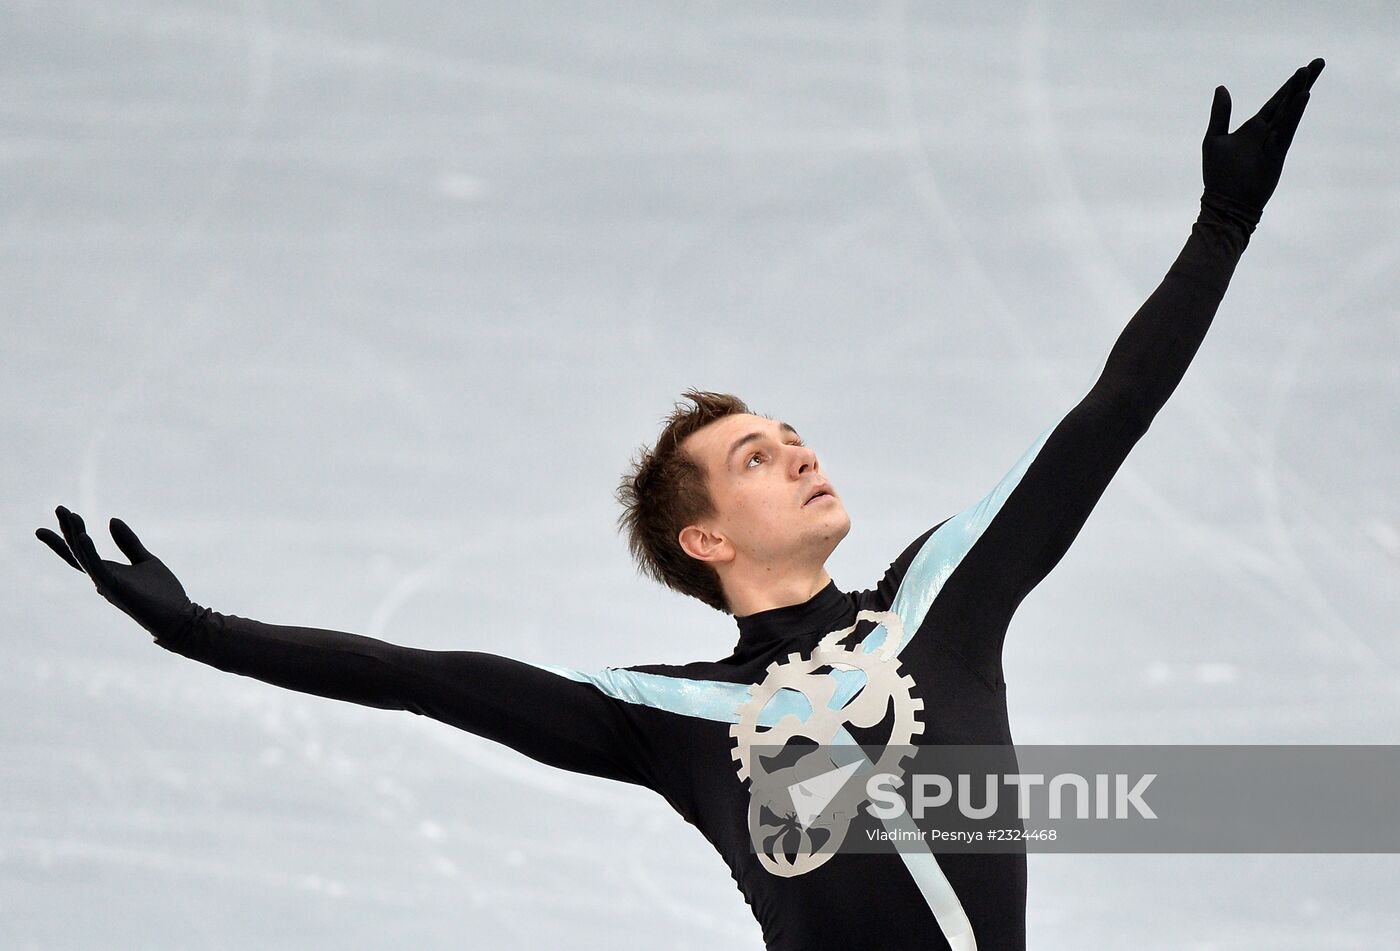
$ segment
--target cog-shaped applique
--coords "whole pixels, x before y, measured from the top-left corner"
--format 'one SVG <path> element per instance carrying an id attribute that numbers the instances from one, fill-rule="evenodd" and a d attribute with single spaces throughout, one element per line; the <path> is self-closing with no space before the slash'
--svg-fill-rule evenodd
<path id="1" fill-rule="evenodd" d="M 855 625 L 826 634 L 808 659 L 795 652 L 767 667 L 765 679 L 749 689 L 748 700 L 737 708 L 738 718 L 729 731 L 738 744 L 732 752 L 741 781 L 751 779 L 751 746 L 782 746 L 795 736 L 804 736 L 821 746 L 836 744 L 836 731 L 847 723 L 864 728 L 874 727 L 883 719 L 891 699 L 895 705 L 895 721 L 885 745 L 892 747 L 906 746 L 924 730 L 914 714 L 924 708 L 921 700 L 912 697 L 913 678 L 900 673 L 896 652 L 903 636 L 897 613 L 861 611 Z M 807 699 L 813 712 L 805 721 L 790 714 L 760 732 L 759 716 L 781 689 L 799 690 Z M 838 684 L 831 675 L 815 673 L 823 667 L 863 671 L 867 680 L 862 691 L 838 710 L 829 709 Z M 843 648 L 838 644 L 863 620 L 875 620 L 887 629 L 884 643 L 869 653 L 861 647 Z M 896 766 L 887 750 L 877 766 Z"/>
<path id="2" fill-rule="evenodd" d="M 819 647 L 837 648 L 841 642 L 853 633 L 862 621 L 876 621 L 877 627 L 868 634 L 866 640 L 872 639 L 876 630 L 885 629 L 885 638 L 873 651 L 885 659 L 894 659 L 903 643 L 904 635 L 902 620 L 898 613 L 889 611 L 880 612 L 865 610 L 858 613 L 855 623 L 845 628 L 829 632 L 819 643 Z"/>
<path id="3" fill-rule="evenodd" d="M 832 747 L 843 745 L 837 735 L 847 724 L 871 729 L 883 721 L 892 702 L 895 720 L 873 773 L 894 772 L 910 753 L 910 742 L 925 729 L 915 714 L 923 709 L 923 701 L 912 696 L 913 677 L 901 674 L 896 652 L 903 636 L 898 617 L 891 612 L 862 612 L 856 621 L 875 620 L 886 626 L 886 641 L 873 651 L 838 646 L 856 625 L 826 635 L 807 659 L 797 652 L 768 666 L 764 680 L 750 688 L 748 700 L 739 706 L 730 733 L 737 743 L 732 755 L 741 781 L 753 780 L 754 746 L 782 748 L 795 738 L 805 738 L 818 746 L 792 766 L 763 773 L 762 783 L 750 783 L 750 823 L 761 864 L 773 874 L 788 877 L 803 874 L 820 866 L 834 854 L 863 799 L 863 782 L 853 781 L 839 787 L 818 817 L 805 822 L 795 820 L 790 790 L 794 785 L 818 777 L 820 773 L 839 768 L 832 756 Z M 805 720 L 790 712 L 770 726 L 759 722 L 769 703 L 784 689 L 802 693 L 811 708 Z M 830 672 L 817 673 L 826 667 L 835 670 L 861 670 L 866 682 L 851 700 L 831 710 L 839 682 Z M 797 856 L 789 861 L 787 851 Z"/>

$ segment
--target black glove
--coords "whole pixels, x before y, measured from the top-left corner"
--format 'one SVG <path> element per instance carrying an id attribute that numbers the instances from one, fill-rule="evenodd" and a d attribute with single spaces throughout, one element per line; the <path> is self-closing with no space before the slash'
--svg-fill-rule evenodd
<path id="1" fill-rule="evenodd" d="M 1277 186 L 1286 154 L 1309 98 L 1309 91 L 1325 64 L 1320 57 L 1298 69 L 1256 114 L 1233 133 L 1228 132 L 1231 107 L 1230 95 L 1224 85 L 1216 88 L 1208 129 L 1203 142 L 1203 178 L 1206 192 L 1237 202 L 1254 212 L 1256 219 Z"/>
<path id="2" fill-rule="evenodd" d="M 130 565 L 101 559 L 92 540 L 87 534 L 81 517 L 60 506 L 55 511 L 64 537 L 46 528 L 36 529 L 36 536 L 76 569 L 89 575 L 101 595 L 147 630 L 158 637 L 171 630 L 182 621 L 191 604 L 180 582 L 161 561 L 146 550 L 132 530 L 118 518 L 110 519 L 110 531 L 119 548 L 130 561 Z"/>

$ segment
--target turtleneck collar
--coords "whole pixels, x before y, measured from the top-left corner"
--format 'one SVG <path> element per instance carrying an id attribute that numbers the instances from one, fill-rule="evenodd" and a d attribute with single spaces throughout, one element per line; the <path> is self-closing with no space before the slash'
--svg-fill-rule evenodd
<path id="1" fill-rule="evenodd" d="M 734 651 L 736 655 L 758 652 L 775 642 L 806 635 L 824 634 L 841 626 L 841 622 L 853 614 L 848 596 L 839 590 L 833 580 L 808 601 L 766 610 L 735 619 L 740 635 Z"/>

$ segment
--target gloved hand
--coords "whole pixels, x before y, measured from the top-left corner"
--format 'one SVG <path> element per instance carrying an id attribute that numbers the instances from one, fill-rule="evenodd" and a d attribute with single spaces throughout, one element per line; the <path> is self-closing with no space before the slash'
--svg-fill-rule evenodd
<path id="1" fill-rule="evenodd" d="M 111 518 L 110 532 L 124 555 L 131 561 L 130 565 L 101 559 L 79 516 L 59 505 L 56 513 L 63 537 L 46 528 L 36 529 L 36 536 L 74 568 L 87 574 L 103 597 L 157 637 L 166 633 L 182 620 L 191 603 L 179 581 L 161 561 L 146 550 L 132 530 L 121 519 Z"/>
<path id="2" fill-rule="evenodd" d="M 1326 64 L 1319 58 L 1298 69 L 1255 115 L 1233 133 L 1228 133 L 1231 104 L 1229 91 L 1223 85 L 1216 88 L 1207 132 L 1203 142 L 1203 174 L 1205 190 L 1245 205 L 1259 214 L 1277 186 L 1286 154 L 1309 98 L 1309 90 Z"/>

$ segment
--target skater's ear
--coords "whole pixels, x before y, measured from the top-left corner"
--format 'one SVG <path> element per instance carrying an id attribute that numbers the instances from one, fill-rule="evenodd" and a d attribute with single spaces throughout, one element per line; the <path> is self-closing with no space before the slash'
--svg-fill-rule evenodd
<path id="1" fill-rule="evenodd" d="M 747 405 L 735 395 L 692 389 L 682 395 L 689 403 L 677 402 L 672 413 L 663 420 L 663 428 L 653 448 L 643 446 L 620 481 L 615 495 L 623 509 L 617 521 L 639 572 L 680 593 L 691 596 L 722 612 L 731 613 L 718 575 L 710 561 L 690 554 L 680 540 L 681 531 L 717 514 L 708 483 L 708 457 L 700 458 L 690 437 L 724 417 L 751 413 Z M 711 550 L 707 543 L 696 543 L 696 552 Z"/>

